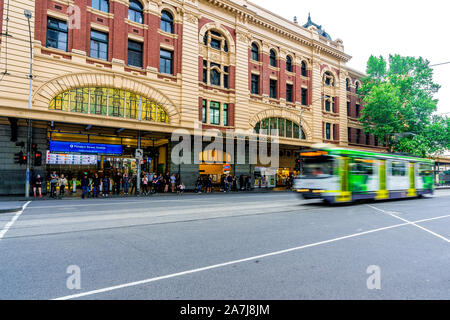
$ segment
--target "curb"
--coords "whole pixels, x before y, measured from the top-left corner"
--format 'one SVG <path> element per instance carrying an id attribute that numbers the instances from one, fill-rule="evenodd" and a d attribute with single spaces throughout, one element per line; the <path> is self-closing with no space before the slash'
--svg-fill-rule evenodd
<path id="1" fill-rule="evenodd" d="M 0 214 L 13 213 L 18 212 L 24 209 L 22 208 L 24 207 L 16 207 L 16 208 L 0 209 Z"/>
<path id="2" fill-rule="evenodd" d="M 289 193 L 293 191 L 289 190 L 281 190 L 275 191 L 262 189 L 264 190 L 239 191 L 225 192 L 227 193 L 222 192 L 202 193 L 202 195 L 212 195 L 235 194 L 250 194 L 285 193 Z M 128 199 L 137 198 L 168 197 L 166 198 L 174 197 L 178 197 L 179 195 L 175 193 L 158 193 L 147 196 L 139 195 L 141 196 L 133 195 L 125 196 L 121 195 L 117 197 L 118 196 L 111 196 L 111 195 L 107 198 L 100 197 L 97 199 Z M 10 197 L 11 199 L 3 199 L 2 200 L 0 196 L 0 202 L 15 201 L 29 201 L 33 202 L 35 201 L 39 202 L 44 201 L 54 201 L 61 200 L 60 198 L 52 199 L 46 196 L 40 199 L 28 199 L 28 200 L 24 197 Z M 79 200 L 82 198 L 79 196 L 67 196 L 61 199 L 64 200 Z M 183 194 L 186 195 L 198 195 L 198 193 L 188 191 Z M 91 197 L 87 199 L 92 199 Z"/>

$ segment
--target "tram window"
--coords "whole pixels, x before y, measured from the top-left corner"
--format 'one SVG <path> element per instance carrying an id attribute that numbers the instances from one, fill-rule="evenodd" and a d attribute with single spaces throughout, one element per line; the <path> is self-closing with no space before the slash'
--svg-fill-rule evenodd
<path id="1" fill-rule="evenodd" d="M 391 175 L 394 176 L 405 176 L 406 174 L 406 167 L 404 162 L 394 162 L 394 160 L 391 164 Z"/>
<path id="2" fill-rule="evenodd" d="M 420 164 L 419 167 L 419 176 L 432 176 L 433 174 L 432 168 L 431 165 L 427 164 Z"/>
<path id="3" fill-rule="evenodd" d="M 373 175 L 374 171 L 373 166 L 373 161 L 369 160 L 366 160 L 354 159 L 352 163 L 350 165 L 350 170 L 352 174 L 363 175 Z"/>
<path id="4" fill-rule="evenodd" d="M 309 178 L 324 178 L 332 176 L 334 173 L 334 167 L 335 167 L 333 158 L 323 156 L 325 157 L 304 158 L 303 163 L 303 175 Z"/>

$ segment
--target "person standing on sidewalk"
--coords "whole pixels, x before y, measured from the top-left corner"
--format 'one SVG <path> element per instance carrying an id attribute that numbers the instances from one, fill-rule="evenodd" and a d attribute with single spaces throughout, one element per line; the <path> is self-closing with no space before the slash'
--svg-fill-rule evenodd
<path id="1" fill-rule="evenodd" d="M 102 180 L 102 193 L 103 197 L 108 197 L 110 186 L 110 180 L 108 175 L 105 175 Z"/>
<path id="2" fill-rule="evenodd" d="M 89 179 L 86 173 L 81 180 L 82 194 L 82 198 L 84 199 L 86 195 L 90 194 L 89 193 Z"/>
<path id="3" fill-rule="evenodd" d="M 228 187 L 227 191 L 230 192 L 231 192 L 232 188 L 233 181 L 233 177 L 230 173 L 227 177 Z"/>
<path id="4" fill-rule="evenodd" d="M 213 184 L 211 175 L 208 175 L 207 178 L 206 182 L 207 188 L 207 193 L 211 193 L 212 191 Z"/>
<path id="5" fill-rule="evenodd" d="M 72 179 L 72 185 L 71 187 L 72 195 L 75 195 L 77 191 L 77 180 L 75 176 L 73 176 Z"/>
<path id="6" fill-rule="evenodd" d="M 148 195 L 148 187 L 149 183 L 148 176 L 147 174 L 144 174 L 142 180 L 142 187 L 143 195 Z"/>
<path id="7" fill-rule="evenodd" d="M 200 194 L 201 192 L 202 194 L 202 180 L 201 176 L 199 176 L 196 182 L 196 187 L 195 192 Z"/>
<path id="8" fill-rule="evenodd" d="M 41 197 L 42 199 L 42 179 L 40 175 L 41 174 L 37 174 L 34 178 L 32 183 L 33 187 L 34 198 L 36 198 L 36 189 L 38 189 L 40 199 Z"/>
<path id="9" fill-rule="evenodd" d="M 152 193 L 155 194 L 158 190 L 157 191 L 158 185 L 158 177 L 156 173 L 153 175 L 152 184 Z"/>
<path id="10" fill-rule="evenodd" d="M 56 198 L 56 188 L 58 181 L 58 176 L 55 171 L 54 170 L 50 176 L 50 197 L 52 198 Z"/>
<path id="11" fill-rule="evenodd" d="M 121 190 L 120 186 L 122 178 L 121 180 L 121 177 L 120 172 L 117 172 L 116 175 L 115 174 L 113 178 L 114 184 L 114 194 L 118 196 L 119 194 L 120 196 L 120 190 Z"/>
<path id="12" fill-rule="evenodd" d="M 183 182 L 182 181 L 178 187 L 178 193 L 179 195 L 183 195 L 184 194 L 185 186 Z"/>
<path id="13" fill-rule="evenodd" d="M 123 175 L 123 176 L 122 180 L 123 184 L 124 195 L 128 195 L 129 189 L 129 185 L 130 179 L 127 172 L 126 171 Z"/>
<path id="14" fill-rule="evenodd" d="M 136 190 L 137 186 L 137 177 L 136 173 L 133 173 L 133 175 L 131 179 L 131 188 L 130 192 L 131 196 L 133 193 L 133 191 L 136 196 L 137 194 Z"/>
<path id="15" fill-rule="evenodd" d="M 237 177 L 235 176 L 233 176 L 232 183 L 232 190 L 236 192 L 237 190 L 238 192 L 237 183 Z"/>
<path id="16" fill-rule="evenodd" d="M 65 189 L 68 184 L 68 180 L 65 178 L 64 174 L 61 174 L 61 177 L 59 179 L 59 196 L 60 198 L 64 197 L 65 193 Z"/>
<path id="17" fill-rule="evenodd" d="M 93 197 L 98 198 L 98 194 L 99 195 L 101 181 L 98 175 L 98 173 L 95 173 L 95 175 L 93 179 Z"/>
<path id="18" fill-rule="evenodd" d="M 175 192 L 176 180 L 175 174 L 172 174 L 170 177 L 171 192 L 173 193 Z"/>

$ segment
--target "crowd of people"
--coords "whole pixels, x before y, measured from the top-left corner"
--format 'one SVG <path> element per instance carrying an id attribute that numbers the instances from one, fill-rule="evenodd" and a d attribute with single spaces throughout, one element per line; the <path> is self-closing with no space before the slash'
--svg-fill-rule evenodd
<path id="1" fill-rule="evenodd" d="M 71 194 L 77 194 L 77 190 L 81 190 L 81 198 L 93 198 L 126 195 L 137 195 L 137 175 L 126 172 L 117 171 L 100 175 L 98 172 L 90 173 L 85 171 L 81 176 L 81 178 L 74 176 L 69 180 L 62 172 L 59 176 L 56 171 L 52 171 L 48 178 L 48 196 L 51 198 L 63 198 L 67 192 Z M 142 172 L 140 176 L 140 185 L 141 195 L 147 195 L 157 193 L 168 193 L 168 192 L 184 194 L 185 186 L 178 175 L 166 173 L 165 175 L 146 172 Z M 36 174 L 32 180 L 32 187 L 34 198 L 43 197 L 43 187 L 47 186 L 44 179 L 40 174 Z"/>
<path id="2" fill-rule="evenodd" d="M 66 194 L 75 195 L 81 190 L 81 198 L 96 198 L 100 197 L 137 195 L 138 186 L 136 173 L 122 172 L 118 170 L 109 173 L 85 172 L 80 177 L 73 175 L 69 178 L 62 172 L 59 176 L 55 171 L 51 172 L 46 180 L 39 174 L 35 175 L 32 180 L 32 191 L 35 198 L 39 197 L 42 198 L 45 189 L 50 198 L 63 198 Z M 223 174 L 215 184 L 211 175 L 200 175 L 195 183 L 195 193 L 211 193 L 215 191 L 225 192 L 238 191 L 247 191 L 252 189 L 252 181 L 250 175 L 240 175 L 239 177 L 229 174 Z M 159 174 L 148 172 L 142 172 L 140 176 L 140 195 L 145 196 L 157 193 L 174 193 L 183 194 L 185 190 L 185 185 L 180 179 L 180 175 L 173 173 Z M 293 184 L 293 176 L 287 176 L 284 182 L 287 189 L 290 190 Z"/>
<path id="3" fill-rule="evenodd" d="M 89 172 L 85 172 L 80 175 L 73 175 L 69 177 L 63 173 L 59 174 L 55 171 L 51 172 L 46 180 L 40 174 L 36 174 L 32 180 L 32 191 L 35 198 L 40 197 L 41 199 L 46 190 L 49 198 L 62 198 L 68 194 L 75 195 L 81 190 L 81 198 L 96 198 L 100 197 L 137 195 L 138 186 L 136 173 L 122 172 L 118 170 L 107 173 Z M 183 194 L 185 190 L 185 185 L 181 180 L 179 174 L 172 173 L 160 174 L 148 172 L 142 172 L 140 176 L 140 195 L 145 196 L 157 193 L 174 193 Z M 195 193 L 211 193 L 218 189 L 220 192 L 241 191 L 251 190 L 251 178 L 247 175 L 242 175 L 238 177 L 228 174 L 223 174 L 220 178 L 219 186 L 214 183 L 211 175 L 203 175 L 198 177 L 195 187 Z"/>
<path id="4" fill-rule="evenodd" d="M 246 191 L 251 190 L 251 181 L 250 176 L 240 175 L 239 178 L 230 174 L 223 174 L 220 178 L 219 188 L 220 192 L 241 191 Z M 196 183 L 196 187 L 195 192 L 198 193 L 209 193 L 213 192 L 213 186 L 214 186 L 212 178 L 210 175 L 206 175 L 202 176 L 199 176 Z"/>

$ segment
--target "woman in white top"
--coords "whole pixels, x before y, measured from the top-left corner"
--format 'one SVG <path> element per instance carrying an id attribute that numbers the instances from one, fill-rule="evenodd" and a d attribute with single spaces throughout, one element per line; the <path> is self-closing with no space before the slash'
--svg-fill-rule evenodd
<path id="1" fill-rule="evenodd" d="M 59 179 L 59 196 L 62 197 L 65 195 L 65 187 L 68 185 L 68 181 L 65 177 L 62 173 Z"/>

